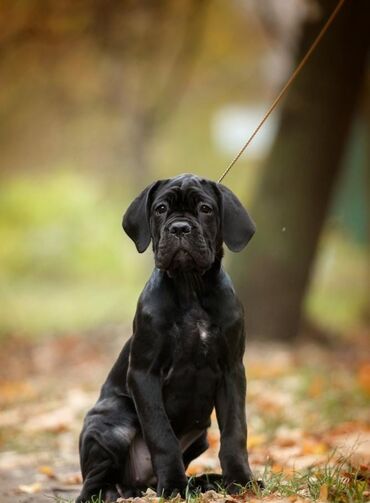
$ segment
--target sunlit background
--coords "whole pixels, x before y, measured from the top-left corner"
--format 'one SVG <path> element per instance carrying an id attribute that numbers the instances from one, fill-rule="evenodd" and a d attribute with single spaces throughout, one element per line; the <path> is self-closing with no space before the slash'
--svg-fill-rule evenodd
<path id="1" fill-rule="evenodd" d="M 152 267 L 151 251 L 140 257 L 121 227 L 121 216 L 132 198 L 152 180 L 190 172 L 216 180 L 254 128 L 294 65 L 304 22 L 313 24 L 312 34 L 317 33 L 324 14 L 319 4 L 299 1 L 242 1 L 114 2 L 1 1 L 0 36 L 0 153 L 0 284 L 1 291 L 0 336 L 44 337 L 77 331 L 81 333 L 107 325 L 130 325 L 138 295 Z M 306 282 L 302 317 L 323 331 L 342 335 L 366 323 L 369 313 L 367 301 L 368 157 L 369 80 L 367 71 L 350 125 L 319 241 L 311 266 L 311 280 Z M 281 110 L 279 106 L 225 182 L 244 202 L 258 223 L 255 241 L 266 232 L 252 210 L 268 153 L 277 136 Z M 249 249 L 238 258 L 238 270 L 248 266 Z M 265 239 L 266 248 L 275 244 Z M 227 255 L 229 266 L 235 257 Z M 298 161 L 295 170 L 303 169 Z M 291 191 L 297 190 L 292 180 Z M 279 294 L 284 296 L 284 283 Z M 248 275 L 238 280 L 248 281 Z"/>

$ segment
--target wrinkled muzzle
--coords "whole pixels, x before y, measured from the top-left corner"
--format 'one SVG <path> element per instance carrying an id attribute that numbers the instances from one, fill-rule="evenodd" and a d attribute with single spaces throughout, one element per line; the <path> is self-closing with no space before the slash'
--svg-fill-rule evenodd
<path id="1" fill-rule="evenodd" d="M 162 227 L 157 245 L 154 247 L 155 261 L 156 266 L 160 269 L 168 272 L 171 277 L 180 272 L 186 272 L 195 271 L 202 274 L 210 268 L 215 258 L 215 253 L 210 243 L 208 243 L 199 224 L 187 219 L 175 219 L 168 222 Z"/>

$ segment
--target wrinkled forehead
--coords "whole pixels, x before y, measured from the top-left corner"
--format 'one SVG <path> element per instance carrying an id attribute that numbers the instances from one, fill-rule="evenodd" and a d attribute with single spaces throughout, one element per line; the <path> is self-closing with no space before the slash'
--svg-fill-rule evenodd
<path id="1" fill-rule="evenodd" d="M 166 201 L 173 205 L 186 206 L 191 206 L 202 201 L 215 205 L 217 203 L 215 190 L 211 181 L 199 177 L 195 175 L 185 174 L 168 180 L 157 190 L 155 197 L 155 202 L 162 201 Z"/>

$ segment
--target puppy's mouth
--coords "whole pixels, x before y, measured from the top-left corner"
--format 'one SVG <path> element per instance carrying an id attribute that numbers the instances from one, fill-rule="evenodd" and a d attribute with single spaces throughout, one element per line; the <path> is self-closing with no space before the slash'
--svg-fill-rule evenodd
<path id="1" fill-rule="evenodd" d="M 155 247 L 154 251 L 156 267 L 165 272 L 171 277 L 175 276 L 182 273 L 195 272 L 202 275 L 208 270 L 214 258 L 209 248 L 206 244 L 205 240 L 198 237 L 191 236 L 192 239 L 186 238 L 176 238 L 164 234 Z"/>
<path id="2" fill-rule="evenodd" d="M 196 259 L 190 250 L 183 246 L 179 246 L 178 248 L 172 251 L 172 253 L 168 253 L 164 256 L 161 256 L 162 260 L 157 261 L 157 267 L 162 270 L 167 272 L 170 277 L 174 277 L 180 273 L 185 273 L 195 271 L 201 272 L 201 268 L 198 263 Z"/>
<path id="3" fill-rule="evenodd" d="M 178 270 L 180 269 L 185 271 L 194 269 L 196 265 L 195 261 L 190 251 L 184 248 L 178 248 L 173 255 L 170 261 L 168 269 L 173 270 Z"/>

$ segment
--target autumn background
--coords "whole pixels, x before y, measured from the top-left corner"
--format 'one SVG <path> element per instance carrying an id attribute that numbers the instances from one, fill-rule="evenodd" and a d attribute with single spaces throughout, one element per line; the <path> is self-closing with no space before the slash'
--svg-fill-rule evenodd
<path id="1" fill-rule="evenodd" d="M 125 339 L 129 336 L 137 298 L 152 268 L 151 252 L 139 255 L 121 228 L 122 215 L 132 198 L 154 179 L 190 172 L 216 180 L 238 151 L 321 28 L 337 3 L 333 0 L 119 0 L 59 0 L 0 0 L 0 343 L 0 501 L 48 501 L 51 495 L 72 498 L 79 485 L 77 439 L 83 415 L 96 399 L 99 388 Z M 369 4 L 364 0 L 347 0 L 330 30 L 274 114 L 224 181 L 242 200 L 257 223 L 257 233 L 246 250 L 237 256 L 227 252 L 225 261 L 247 310 L 248 340 L 246 362 L 249 381 L 248 411 L 251 463 L 266 482 L 266 492 L 247 498 L 294 498 L 298 500 L 365 501 L 369 499 L 370 406 L 368 214 L 370 86 L 368 56 Z M 210 432 L 211 451 L 191 467 L 191 473 L 219 469 L 217 458 L 218 435 L 215 425 Z"/>

